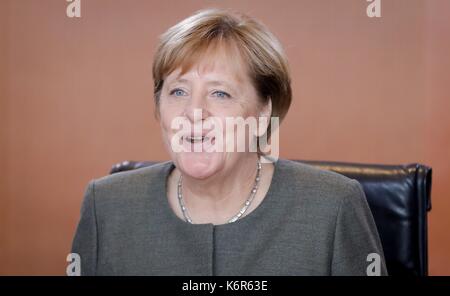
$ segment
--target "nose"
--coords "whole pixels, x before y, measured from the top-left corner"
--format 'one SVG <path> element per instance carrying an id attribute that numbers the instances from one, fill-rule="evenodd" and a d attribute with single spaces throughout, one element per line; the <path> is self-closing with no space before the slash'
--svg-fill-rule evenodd
<path id="1" fill-rule="evenodd" d="M 192 96 L 187 103 L 185 107 L 184 114 L 192 123 L 195 123 L 200 121 L 204 121 L 209 115 L 209 113 L 206 98 L 203 94 L 199 93 L 197 93 L 192 95 Z"/>

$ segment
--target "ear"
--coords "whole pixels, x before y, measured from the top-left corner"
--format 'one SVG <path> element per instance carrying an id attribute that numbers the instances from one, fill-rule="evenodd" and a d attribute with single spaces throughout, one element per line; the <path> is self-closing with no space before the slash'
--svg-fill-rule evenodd
<path id="1" fill-rule="evenodd" d="M 260 137 L 264 135 L 265 134 L 270 123 L 272 111 L 272 102 L 270 96 L 266 104 L 260 109 L 258 121 L 258 126 L 255 137 Z"/>

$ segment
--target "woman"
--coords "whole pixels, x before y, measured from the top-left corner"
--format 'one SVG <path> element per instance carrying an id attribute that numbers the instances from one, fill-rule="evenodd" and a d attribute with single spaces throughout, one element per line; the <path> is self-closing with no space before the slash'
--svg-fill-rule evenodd
<path id="1" fill-rule="evenodd" d="M 91 181 L 86 192 L 78 228 L 73 243 L 73 252 L 81 255 L 81 274 L 86 275 L 366 275 L 368 254 L 376 253 L 384 258 L 376 227 L 359 183 L 341 175 L 286 160 L 268 161 L 262 152 L 266 146 L 259 140 L 272 134 L 276 128 L 267 120 L 258 121 L 257 129 L 249 125 L 249 133 L 239 133 L 239 124 L 226 129 L 228 119 L 271 118 L 284 119 L 291 101 L 291 88 L 286 57 L 277 39 L 261 24 L 249 17 L 223 10 L 213 9 L 198 12 L 171 28 L 162 37 L 153 63 L 154 89 L 157 116 L 171 161 L 128 172 L 120 173 Z M 386 267 L 382 259 L 380 274 L 386 274 Z M 238 150 L 239 141 L 244 142 L 244 149 Z"/>

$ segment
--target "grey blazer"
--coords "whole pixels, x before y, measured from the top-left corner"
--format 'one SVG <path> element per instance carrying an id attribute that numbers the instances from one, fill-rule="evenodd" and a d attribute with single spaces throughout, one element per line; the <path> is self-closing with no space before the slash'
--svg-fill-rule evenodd
<path id="1" fill-rule="evenodd" d="M 382 276 L 387 274 L 382 248 L 375 224 L 360 184 L 356 181 L 335 173 L 318 169 L 308 165 L 281 159 L 276 163 L 272 182 L 265 198 L 255 210 L 234 223 L 220 225 L 206 224 L 190 224 L 180 219 L 172 210 L 166 197 L 166 180 L 174 166 L 171 161 L 127 172 L 119 173 L 91 181 L 87 187 L 81 211 L 81 216 L 73 242 L 72 252 L 81 255 L 81 275 L 366 275 L 371 263 L 367 258 L 372 252 L 379 255 L 379 269 Z"/>

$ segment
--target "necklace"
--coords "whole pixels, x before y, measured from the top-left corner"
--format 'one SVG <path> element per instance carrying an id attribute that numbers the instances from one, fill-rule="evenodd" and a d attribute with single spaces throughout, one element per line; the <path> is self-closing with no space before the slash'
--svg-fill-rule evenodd
<path id="1" fill-rule="evenodd" d="M 252 202 L 256 194 L 259 185 L 261 173 L 261 164 L 258 158 L 257 165 L 257 171 L 254 184 L 250 193 L 244 204 L 238 213 L 228 220 L 228 224 L 234 222 L 241 218 L 247 210 Z M 182 211 L 184 217 L 186 221 L 192 224 L 192 220 L 189 214 L 184 201 L 182 191 L 182 177 L 181 173 L 178 182 L 178 187 L 177 191 L 179 204 Z"/>

